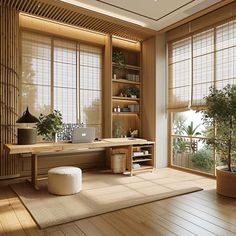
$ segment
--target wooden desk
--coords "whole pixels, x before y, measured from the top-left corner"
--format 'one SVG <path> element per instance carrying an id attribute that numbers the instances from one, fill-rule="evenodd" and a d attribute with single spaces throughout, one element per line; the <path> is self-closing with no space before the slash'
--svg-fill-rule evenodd
<path id="1" fill-rule="evenodd" d="M 96 141 L 92 143 L 80 143 L 74 144 L 65 142 L 51 143 L 39 143 L 31 145 L 4 144 L 4 149 L 10 154 L 27 154 L 25 153 L 31 154 L 31 182 L 35 189 L 38 189 L 37 182 L 38 160 L 37 155 L 42 153 L 51 152 L 56 152 L 76 150 L 88 149 L 105 148 L 109 148 L 122 147 L 127 149 L 130 154 L 131 159 L 131 155 L 130 150 L 133 145 L 144 145 L 155 144 L 152 142 L 142 139 L 117 138 L 111 138 L 109 139 L 104 139 L 100 141 Z"/>

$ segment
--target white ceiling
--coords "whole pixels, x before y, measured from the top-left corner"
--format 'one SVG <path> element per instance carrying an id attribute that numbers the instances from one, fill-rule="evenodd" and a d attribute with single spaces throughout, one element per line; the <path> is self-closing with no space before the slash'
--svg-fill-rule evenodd
<path id="1" fill-rule="evenodd" d="M 85 0 L 87 1 L 79 0 L 60 0 L 62 1 L 101 13 L 107 15 L 130 22 L 152 29 L 156 30 L 160 30 L 195 13 L 204 9 L 216 3 L 221 2 L 221 0 Z"/>

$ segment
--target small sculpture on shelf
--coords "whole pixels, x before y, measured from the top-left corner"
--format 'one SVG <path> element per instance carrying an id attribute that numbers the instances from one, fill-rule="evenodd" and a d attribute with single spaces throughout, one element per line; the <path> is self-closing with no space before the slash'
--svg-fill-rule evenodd
<path id="1" fill-rule="evenodd" d="M 133 132 L 131 128 L 129 131 L 131 138 L 133 138 L 137 137 L 138 133 L 138 130 L 133 130 Z"/>

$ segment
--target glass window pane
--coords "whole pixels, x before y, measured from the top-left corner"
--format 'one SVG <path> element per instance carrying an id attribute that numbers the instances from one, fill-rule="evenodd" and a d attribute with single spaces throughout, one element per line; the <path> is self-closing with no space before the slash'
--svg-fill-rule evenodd
<path id="1" fill-rule="evenodd" d="M 185 112 L 178 112 L 172 113 L 172 149 L 172 163 L 173 165 L 190 169 L 208 173 L 209 174 L 214 174 L 215 165 L 214 156 L 214 152 L 212 148 L 207 144 L 207 140 L 210 129 L 210 127 L 205 127 L 202 123 L 202 114 L 194 111 L 189 111 Z"/>
<path id="2" fill-rule="evenodd" d="M 99 48 L 84 45 L 80 45 L 80 122 L 84 123 L 86 126 L 95 127 L 96 129 L 96 137 L 102 137 L 102 94 L 101 90 L 102 86 L 101 87 L 102 79 L 102 50 Z"/>

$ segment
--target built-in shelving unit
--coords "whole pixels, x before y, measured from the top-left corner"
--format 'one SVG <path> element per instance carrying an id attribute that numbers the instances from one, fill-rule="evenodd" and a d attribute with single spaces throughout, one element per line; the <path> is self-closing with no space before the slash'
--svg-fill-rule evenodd
<path id="1" fill-rule="evenodd" d="M 141 133 L 141 93 L 141 53 L 141 46 L 139 49 L 125 48 L 113 46 L 112 48 L 114 56 L 114 51 L 118 53 L 123 60 L 123 64 L 118 62 L 112 58 L 112 98 L 112 137 L 126 137 L 130 136 L 130 131 L 138 130 L 136 137 L 140 137 Z"/>
<path id="2" fill-rule="evenodd" d="M 151 145 L 136 145 L 132 147 L 131 154 L 131 160 L 130 165 L 131 163 L 130 171 L 131 175 L 135 173 L 135 172 L 147 170 L 151 171 L 154 169 L 155 163 L 154 154 L 155 156 L 154 149 L 154 144 L 149 144 Z"/>
<path id="3" fill-rule="evenodd" d="M 113 79 L 112 82 L 117 83 L 132 84 L 136 85 L 140 85 L 140 82 L 131 81 L 126 79 Z"/>

